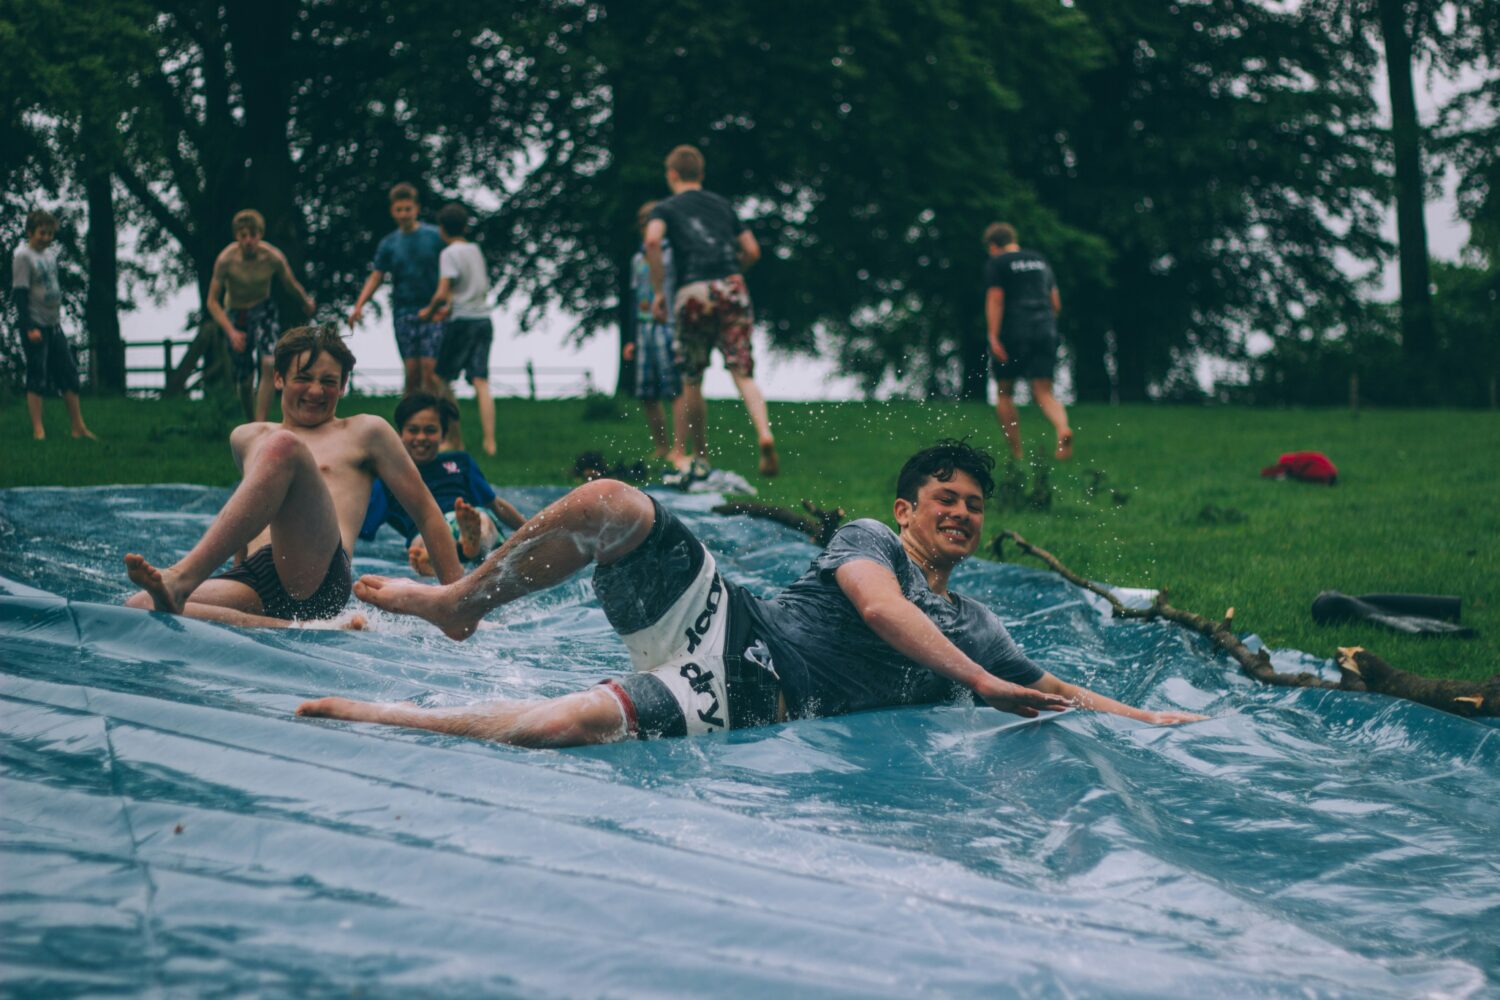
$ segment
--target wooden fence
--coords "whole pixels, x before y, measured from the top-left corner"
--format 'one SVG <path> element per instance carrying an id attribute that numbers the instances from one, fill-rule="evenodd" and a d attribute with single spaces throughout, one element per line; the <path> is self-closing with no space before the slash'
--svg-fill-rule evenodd
<path id="1" fill-rule="evenodd" d="M 523 366 L 490 368 L 491 393 L 496 397 L 537 399 L 579 397 L 598 391 L 594 383 L 592 369 L 586 367 L 536 366 L 529 358 Z M 193 342 L 191 338 L 173 339 L 126 342 L 127 363 L 137 357 L 149 357 L 153 352 L 158 360 L 155 364 L 126 364 L 127 395 L 161 396 Z M 404 372 L 400 369 L 357 368 L 350 381 L 349 391 L 371 393 L 400 393 L 404 382 Z M 183 384 L 189 394 L 197 394 L 203 387 L 204 358 L 198 357 L 195 368 Z M 142 384 L 147 375 L 159 375 L 162 385 Z"/>

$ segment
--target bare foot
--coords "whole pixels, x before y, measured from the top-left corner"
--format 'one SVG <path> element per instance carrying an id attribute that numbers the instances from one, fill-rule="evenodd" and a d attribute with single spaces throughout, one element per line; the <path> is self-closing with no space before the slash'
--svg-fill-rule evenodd
<path id="1" fill-rule="evenodd" d="M 354 584 L 354 593 L 360 600 L 390 612 L 419 617 L 435 625 L 452 639 L 462 640 L 473 634 L 482 615 L 466 614 L 459 609 L 457 597 L 448 586 L 436 586 L 403 579 L 366 575 Z"/>
<path id="2" fill-rule="evenodd" d="M 43 441 L 47 438 L 44 431 L 34 431 L 33 436 L 34 441 Z"/>
<path id="3" fill-rule="evenodd" d="M 492 438 L 488 438 L 483 441 L 482 448 L 484 453 L 488 456 L 495 456 L 497 453 L 497 446 L 496 441 Z"/>
<path id="4" fill-rule="evenodd" d="M 73 429 L 72 436 L 75 439 L 86 439 L 94 441 L 98 440 L 97 436 L 86 427 Z"/>
<path id="5" fill-rule="evenodd" d="M 182 614 L 184 602 L 174 585 L 176 577 L 169 571 L 161 571 L 150 564 L 143 556 L 132 553 L 124 556 L 128 578 L 143 590 L 151 599 L 155 610 L 177 614 Z"/>
<path id="6" fill-rule="evenodd" d="M 761 441 L 759 448 L 760 452 L 759 471 L 761 475 L 768 477 L 775 477 L 779 472 L 779 458 L 773 441 Z"/>
<path id="7" fill-rule="evenodd" d="M 665 456 L 665 460 L 674 468 L 681 472 L 687 472 L 692 462 L 685 453 L 679 450 L 672 450 Z"/>
<path id="8" fill-rule="evenodd" d="M 408 548 L 408 560 L 412 570 L 422 576 L 435 576 L 436 574 L 432 566 L 429 553 L 424 544 L 419 541 Z"/>
<path id="9" fill-rule="evenodd" d="M 481 553 L 483 544 L 482 535 L 483 526 L 480 512 L 461 497 L 455 500 L 454 512 L 460 531 L 459 541 L 462 555 L 466 560 L 472 560 Z M 436 575 L 426 573 L 422 575 Z"/>
<path id="10" fill-rule="evenodd" d="M 1059 435 L 1058 441 L 1055 453 L 1055 457 L 1060 460 L 1066 460 L 1071 458 L 1073 441 L 1073 433 L 1069 430 Z"/>

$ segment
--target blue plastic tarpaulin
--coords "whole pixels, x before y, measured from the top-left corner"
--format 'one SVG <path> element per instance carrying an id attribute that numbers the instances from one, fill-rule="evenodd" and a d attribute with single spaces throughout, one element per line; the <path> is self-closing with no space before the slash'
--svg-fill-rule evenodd
<path id="1" fill-rule="evenodd" d="M 1065 581 L 1028 567 L 972 561 L 952 583 L 996 610 L 1031 657 L 1058 675 L 1134 704 L 1206 712 L 1210 721 L 1169 729 L 1081 711 L 1030 721 L 967 705 L 892 710 L 686 739 L 540 752 L 409 730 L 299 719 L 294 706 L 321 694 L 438 705 L 561 694 L 630 668 L 627 654 L 604 620 L 587 575 L 499 610 L 472 640 L 454 644 L 423 623 L 374 612 L 369 632 L 244 630 L 122 608 L 126 550 L 168 565 L 194 542 L 227 494 L 221 489 L 166 486 L 0 491 L 0 984 L 11 995 L 115 992 L 543 996 L 1318 996 L 1389 997 L 1495 995 L 1500 974 L 1500 742 L 1492 725 L 1373 695 L 1261 687 L 1199 638 L 1169 624 L 1114 621 Z M 726 575 L 766 595 L 802 573 L 815 548 L 786 528 L 707 513 L 708 498 L 666 498 L 716 554 Z M 402 543 L 387 532 L 357 554 L 356 572 L 402 572 Z M 530 489 L 511 498 L 530 513 L 561 491 Z M 1286 669 L 1328 669 L 1302 654 L 1277 654 Z"/>

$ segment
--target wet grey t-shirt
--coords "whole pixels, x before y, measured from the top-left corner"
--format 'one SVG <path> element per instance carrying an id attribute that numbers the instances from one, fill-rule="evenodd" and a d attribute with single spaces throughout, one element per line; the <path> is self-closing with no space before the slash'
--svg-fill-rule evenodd
<path id="1" fill-rule="evenodd" d="M 57 326 L 60 321 L 60 307 L 61 297 L 55 246 L 39 252 L 23 241 L 14 252 L 12 289 L 28 289 L 28 306 L 31 324 L 35 327 Z"/>
<path id="2" fill-rule="evenodd" d="M 895 705 L 942 703 L 973 696 L 967 688 L 909 660 L 877 636 L 861 618 L 833 575 L 842 564 L 858 560 L 869 560 L 892 570 L 905 595 L 963 652 L 995 676 L 1022 685 L 1032 684 L 1045 674 L 1018 649 L 997 616 L 982 604 L 951 592 L 952 602 L 934 593 L 890 526 L 865 518 L 843 526 L 803 576 L 775 598 L 754 603 L 760 635 L 768 643 L 792 716 L 829 716 Z"/>

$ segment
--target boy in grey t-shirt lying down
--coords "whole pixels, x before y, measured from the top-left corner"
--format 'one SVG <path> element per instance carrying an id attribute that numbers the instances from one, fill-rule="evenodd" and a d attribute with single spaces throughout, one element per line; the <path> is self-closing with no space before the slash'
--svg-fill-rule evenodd
<path id="1" fill-rule="evenodd" d="M 843 527 L 800 579 L 774 598 L 761 600 L 720 577 L 713 557 L 678 518 L 645 494 L 622 483 L 602 479 L 578 488 L 526 524 L 475 573 L 444 587 L 367 575 L 355 587 L 356 596 L 386 610 L 423 617 L 455 639 L 466 638 L 489 610 L 565 579 L 591 561 L 597 564 L 593 581 L 606 615 L 631 653 L 636 672 L 579 692 L 543 701 L 499 701 L 463 707 L 434 709 L 326 698 L 302 704 L 297 714 L 405 726 L 529 746 L 557 747 L 609 742 L 631 737 L 682 736 L 901 705 L 944 703 L 963 696 L 1024 717 L 1078 706 L 1163 725 L 1203 718 L 1188 712 L 1144 712 L 1058 679 L 1027 659 L 989 608 L 948 590 L 950 573 L 979 546 L 986 498 L 993 492 L 992 457 L 966 443 L 946 440 L 911 457 L 901 471 L 894 508 L 899 534 L 876 520 L 859 520 Z"/>

